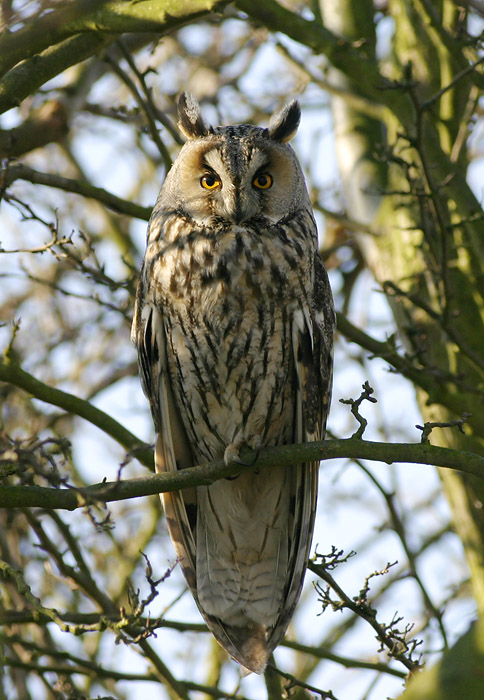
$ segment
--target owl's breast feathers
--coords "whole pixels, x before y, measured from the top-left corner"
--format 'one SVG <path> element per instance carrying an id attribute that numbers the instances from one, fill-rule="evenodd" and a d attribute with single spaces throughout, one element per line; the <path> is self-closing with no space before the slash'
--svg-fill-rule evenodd
<path id="1" fill-rule="evenodd" d="M 210 228 L 187 226 L 187 221 L 175 214 L 155 216 L 151 223 L 134 324 L 144 388 L 149 398 L 159 436 L 157 447 L 157 469 L 168 471 L 221 457 L 232 458 L 244 444 L 254 448 L 323 438 L 330 396 L 334 315 L 326 273 L 318 254 L 315 222 L 307 209 L 274 225 L 255 220 L 232 228 L 221 222 Z M 317 463 L 286 468 L 280 467 L 260 472 L 245 467 L 235 481 L 222 480 L 191 493 L 165 494 L 164 503 L 170 529 L 183 570 L 201 611 L 218 640 L 241 664 L 259 673 L 286 630 L 301 589 L 310 544 L 317 492 Z"/>
<path id="2" fill-rule="evenodd" d="M 269 299 L 300 298 L 307 292 L 317 243 L 314 221 L 311 214 L 302 210 L 288 219 L 272 224 L 262 217 L 240 225 L 231 224 L 215 219 L 211 226 L 201 227 L 175 213 L 161 215 L 151 221 L 144 274 L 149 280 L 156 279 L 164 301 L 189 304 L 192 300 L 201 301 L 210 296 L 213 301 L 219 301 L 236 293 L 239 300 L 249 291 L 253 294 L 269 294 Z"/>
<path id="3" fill-rule="evenodd" d="M 209 229 L 191 227 L 189 234 L 179 216 L 166 216 L 165 220 L 153 222 L 147 250 L 144 273 L 149 301 L 162 313 L 167 339 L 168 366 L 175 395 L 196 460 L 209 460 L 222 456 L 229 444 L 250 444 L 258 437 L 264 446 L 294 441 L 294 423 L 293 416 L 296 375 L 292 355 L 292 322 L 302 314 L 303 320 L 316 312 L 314 296 L 316 244 L 311 214 L 307 214 L 270 227 L 255 221 L 251 226 L 227 226 L 222 223 Z M 301 330 L 300 360 L 311 372 L 315 365 L 313 356 L 314 330 L 300 322 Z M 317 411 L 310 422 L 316 430 Z"/>

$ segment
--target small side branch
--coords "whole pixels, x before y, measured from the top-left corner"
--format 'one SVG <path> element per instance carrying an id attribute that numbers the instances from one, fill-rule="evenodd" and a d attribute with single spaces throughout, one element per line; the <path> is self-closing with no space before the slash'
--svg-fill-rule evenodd
<path id="1" fill-rule="evenodd" d="M 374 403 L 378 401 L 371 395 L 375 392 L 366 380 L 362 386 L 363 390 L 357 400 L 351 398 L 347 399 L 340 399 L 340 403 L 346 404 L 351 406 L 351 412 L 358 422 L 360 427 L 358 429 L 351 437 L 361 439 L 367 426 L 368 422 L 360 413 L 359 409 L 364 400 Z"/>
<path id="2" fill-rule="evenodd" d="M 465 434 L 463 426 L 471 416 L 472 414 L 464 411 L 460 419 L 446 422 L 425 422 L 423 426 L 417 425 L 414 427 L 422 431 L 421 442 L 428 444 L 429 442 L 429 437 L 432 431 L 436 428 L 456 428 L 460 433 Z"/>
<path id="3" fill-rule="evenodd" d="M 335 610 L 348 609 L 366 621 L 374 630 L 377 638 L 381 645 L 380 650 L 386 649 L 390 657 L 402 663 L 410 673 L 416 672 L 421 666 L 420 661 L 413 658 L 413 654 L 421 642 L 410 638 L 412 625 L 407 625 L 401 630 L 397 626 L 403 619 L 395 615 L 389 624 L 380 623 L 376 617 L 376 611 L 368 602 L 369 581 L 372 577 L 387 574 L 393 564 L 389 563 L 382 571 L 375 572 L 368 576 L 358 596 L 350 598 L 327 570 L 324 565 L 310 562 L 309 567 L 316 574 L 327 584 L 326 589 L 318 583 L 314 584 L 324 608 L 330 606 Z M 337 594 L 339 600 L 333 600 L 330 596 L 330 588 Z"/>

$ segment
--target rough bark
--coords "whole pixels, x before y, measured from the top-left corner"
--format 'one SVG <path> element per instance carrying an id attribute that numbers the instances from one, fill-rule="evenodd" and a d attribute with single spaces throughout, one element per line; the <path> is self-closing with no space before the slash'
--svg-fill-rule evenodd
<path id="1" fill-rule="evenodd" d="M 370 225 L 377 236 L 367 237 L 361 242 L 367 261 L 390 303 L 407 352 L 435 379 L 435 387 L 446 385 L 462 410 L 477 416 L 482 412 L 482 383 L 484 371 L 483 281 L 482 264 L 482 212 L 466 181 L 466 152 L 462 128 L 476 96 L 469 72 L 465 71 L 466 58 L 457 38 L 459 15 L 453 2 L 433 3 L 392 1 L 389 9 L 396 22 L 391 60 L 383 69 L 395 82 L 393 88 L 409 97 L 413 105 L 413 114 L 395 111 L 390 104 L 383 124 L 379 124 L 338 96 L 331 97 L 345 198 L 351 215 Z M 484 495 L 482 482 L 466 475 L 449 474 L 443 469 L 440 476 L 452 510 L 454 525 L 465 547 L 474 593 L 480 610 L 484 610 Z M 320 5 L 326 27 L 352 42 L 363 42 L 368 59 L 376 64 L 373 2 L 324 0 Z M 462 450 L 466 445 L 482 455 L 484 446 L 482 438 L 470 416 L 466 436 L 450 428 L 431 438 L 437 444 Z M 418 390 L 418 401 L 425 421 L 446 422 L 456 418 L 455 408 L 438 402 L 428 388 Z M 331 79 L 348 90 L 359 93 L 365 86 L 355 82 L 349 72 L 331 71 Z M 381 134 L 386 128 L 386 144 Z"/>

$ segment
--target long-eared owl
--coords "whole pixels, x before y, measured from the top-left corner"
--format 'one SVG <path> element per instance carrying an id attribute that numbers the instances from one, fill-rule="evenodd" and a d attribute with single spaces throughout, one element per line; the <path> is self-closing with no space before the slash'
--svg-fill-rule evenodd
<path id="1" fill-rule="evenodd" d="M 164 494 L 163 501 L 171 537 L 184 574 L 196 602 L 211 631 L 228 653 L 250 671 L 262 672 L 271 653 L 285 633 L 301 591 L 312 536 L 317 494 L 318 462 L 258 470 L 256 461 L 248 466 L 240 456 L 243 445 L 257 450 L 271 446 L 323 439 L 331 392 L 334 310 L 327 276 L 318 251 L 317 231 L 301 167 L 288 141 L 298 129 L 301 108 L 295 99 L 273 115 L 267 129 L 246 125 L 213 128 L 204 123 L 197 100 L 183 92 L 178 102 L 179 126 L 187 140 L 166 178 L 150 219 L 133 325 L 133 339 L 138 349 L 142 384 L 150 403 L 156 431 L 156 469 L 170 472 L 220 458 L 241 463 L 239 476 L 189 490 Z"/>

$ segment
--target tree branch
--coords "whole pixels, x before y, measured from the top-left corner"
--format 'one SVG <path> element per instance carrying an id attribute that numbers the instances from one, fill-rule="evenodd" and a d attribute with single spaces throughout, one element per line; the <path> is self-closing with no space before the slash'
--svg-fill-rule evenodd
<path id="1" fill-rule="evenodd" d="M 376 62 L 367 55 L 363 41 L 356 45 L 333 32 L 316 21 L 307 20 L 300 15 L 284 7 L 274 0 L 261 0 L 255 3 L 250 0 L 237 0 L 237 6 L 253 20 L 274 32 L 280 32 L 311 49 L 316 54 L 325 54 L 334 67 L 351 76 L 355 85 L 359 85 L 358 95 L 365 95 L 365 98 L 390 109 L 405 123 L 411 120 L 413 114 L 411 102 L 403 90 L 387 89 L 395 86 L 380 73 Z"/>
<path id="2" fill-rule="evenodd" d="M 391 667 L 387 663 L 366 661 L 344 656 L 330 651 L 325 648 L 309 646 L 294 641 L 286 640 L 282 640 L 281 645 L 299 652 L 327 660 L 341 665 L 347 668 L 359 668 L 376 671 L 397 677 L 403 679 L 407 678 L 407 673 Z"/>
<path id="3" fill-rule="evenodd" d="M 0 158 L 16 158 L 36 148 L 42 147 L 49 143 L 63 139 L 68 131 L 67 111 L 62 103 L 57 100 L 51 100 L 43 105 L 38 111 L 34 113 L 20 125 L 9 130 L 0 129 Z M 2 177 L 2 173 L 0 169 L 0 182 Z"/>
<path id="4" fill-rule="evenodd" d="M 18 105 L 21 101 L 48 80 L 69 67 L 86 59 L 107 46 L 124 33 L 143 32 L 165 33 L 202 17 L 224 6 L 227 0 L 186 0 L 178 2 L 167 0 L 78 0 L 27 23 L 23 28 L 15 32 L 4 32 L 0 40 L 0 100 L 0 113 Z"/>
<path id="5" fill-rule="evenodd" d="M 240 464 L 226 463 L 221 459 L 213 462 L 179 470 L 175 473 L 165 473 L 113 482 L 104 482 L 84 488 L 59 489 L 36 486 L 12 486 L 0 488 L 0 507 L 10 508 L 25 507 L 40 507 L 73 510 L 93 502 L 110 502 L 151 495 L 210 484 L 219 479 L 238 474 L 241 470 Z M 257 460 L 257 469 L 263 469 L 283 465 L 287 466 L 314 461 L 324 461 L 332 459 L 365 459 L 392 464 L 396 462 L 432 465 L 458 470 L 484 479 L 484 457 L 474 453 L 436 446 L 425 443 L 381 443 L 354 438 L 289 445 L 284 445 L 263 450 Z"/>
<path id="6" fill-rule="evenodd" d="M 143 464 L 153 470 L 154 466 L 153 452 L 147 445 L 110 416 L 83 399 L 53 387 L 47 385 L 26 372 L 18 365 L 10 361 L 7 356 L 0 364 L 0 381 L 7 382 L 27 392 L 36 398 L 85 419 L 100 429 L 119 443 L 126 451 L 134 456 Z"/>
<path id="7" fill-rule="evenodd" d="M 390 625 L 380 623 L 376 618 L 376 612 L 368 603 L 366 599 L 367 590 L 362 591 L 359 598 L 350 598 L 331 575 L 324 565 L 318 565 L 313 561 L 309 561 L 308 568 L 319 576 L 338 595 L 339 601 L 332 601 L 328 594 L 329 588 L 325 590 L 317 583 L 316 590 L 320 594 L 323 605 L 323 610 L 329 605 L 340 610 L 347 608 L 370 624 L 376 633 L 376 637 L 383 647 L 387 648 L 390 657 L 399 661 L 412 673 L 416 672 L 421 666 L 420 661 L 412 660 L 412 654 L 418 644 L 416 640 L 406 640 L 411 627 L 401 631 L 397 629 L 396 625 L 402 618 L 394 618 Z M 387 564 L 386 568 L 381 573 L 386 573 L 391 564 Z"/>
<path id="8" fill-rule="evenodd" d="M 72 36 L 88 32 L 113 33 L 161 31 L 178 26 L 185 21 L 192 21 L 223 4 L 218 0 L 186 0 L 174 3 L 170 0 L 78 0 L 66 4 L 62 7 L 26 23 L 24 27 L 14 32 L 5 32 L 0 41 L 0 76 L 24 59 L 32 57 Z"/>
<path id="9" fill-rule="evenodd" d="M 284 639 L 280 645 L 295 651 L 339 664 L 347 668 L 361 668 L 380 672 L 400 678 L 405 679 L 407 674 L 382 662 L 363 661 L 331 652 L 324 648 L 306 645 L 290 640 Z M 57 614 L 63 622 L 68 623 L 71 631 L 78 634 L 88 631 L 97 631 L 101 629 L 105 629 L 107 621 L 114 623 L 125 621 L 120 615 L 108 615 L 97 612 L 88 613 L 76 612 L 66 612 Z M 210 633 L 205 623 L 185 622 L 169 620 L 161 618 L 145 617 L 138 617 L 135 622 L 142 628 L 149 628 L 155 630 L 167 628 L 181 632 Z M 50 616 L 30 610 L 19 610 L 7 609 L 0 613 L 0 626 L 21 625 L 35 623 L 39 625 L 44 625 L 52 621 Z M 54 656 L 66 656 L 65 652 L 57 652 Z M 73 658 L 71 654 L 67 657 Z"/>
<path id="10" fill-rule="evenodd" d="M 144 207 L 138 204 L 127 201 L 110 193 L 102 188 L 96 187 L 87 182 L 67 178 L 49 173 L 42 173 L 19 163 L 0 170 L 0 189 L 4 189 L 18 179 L 75 193 L 87 198 L 95 199 L 114 211 L 121 214 L 148 221 L 150 216 L 152 207 Z"/>
<path id="11" fill-rule="evenodd" d="M 18 105 L 29 95 L 33 93 L 48 80 L 58 75 L 71 66 L 89 58 L 108 46 L 116 39 L 118 35 L 91 32 L 87 34 L 82 34 L 66 39 L 62 42 L 46 49 L 41 53 L 21 63 L 8 71 L 0 81 L 0 114 Z"/>
<path id="12" fill-rule="evenodd" d="M 469 396 L 459 391 L 454 391 L 452 384 L 457 384 L 458 378 L 453 382 L 452 377 L 447 376 L 433 368 L 426 366 L 419 367 L 407 357 L 399 354 L 390 339 L 383 341 L 374 338 L 353 324 L 341 313 L 337 311 L 337 329 L 350 341 L 355 343 L 369 352 L 374 356 L 382 359 L 389 363 L 393 368 L 427 393 L 429 404 L 440 404 L 459 416 L 469 412 Z M 484 413 L 474 412 L 469 420 L 469 424 L 475 434 L 484 434 Z"/>

